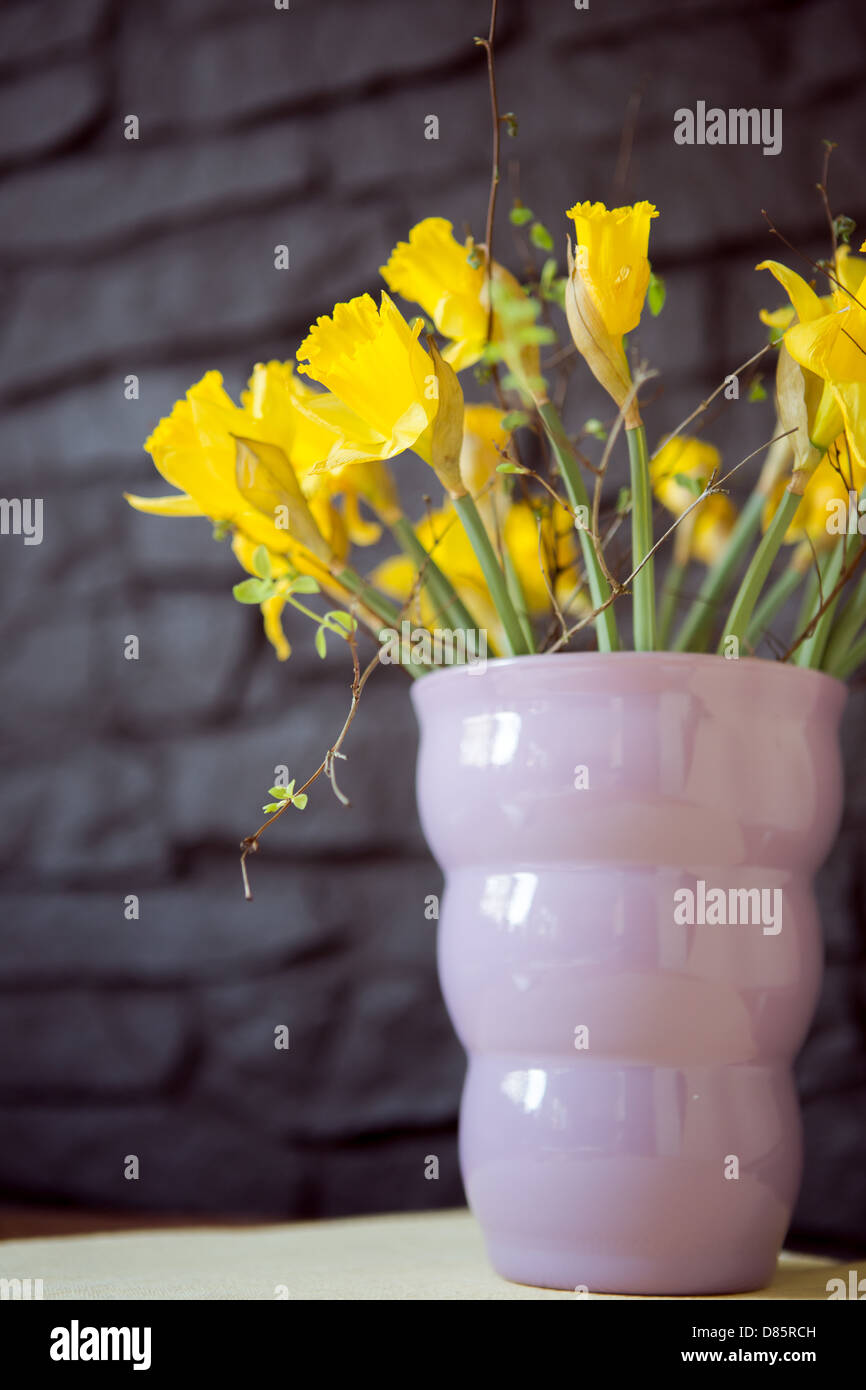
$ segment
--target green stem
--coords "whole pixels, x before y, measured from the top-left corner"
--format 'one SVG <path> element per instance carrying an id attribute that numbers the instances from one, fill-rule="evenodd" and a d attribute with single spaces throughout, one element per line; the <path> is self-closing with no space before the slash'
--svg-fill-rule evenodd
<path id="1" fill-rule="evenodd" d="M 792 596 L 803 582 L 806 573 L 792 562 L 771 586 L 766 594 L 756 607 L 746 633 L 746 644 L 753 650 L 757 647 L 764 633 L 784 605 Z"/>
<path id="2" fill-rule="evenodd" d="M 810 636 L 802 643 L 794 654 L 794 663 L 799 666 L 819 668 L 821 664 L 835 614 L 841 595 L 841 591 L 823 611 Z M 825 596 L 832 591 L 839 579 L 845 555 L 845 548 L 843 544 L 838 544 L 829 555 L 822 558 L 820 562 L 821 585 L 816 611 L 821 602 L 820 595 L 822 591 Z"/>
<path id="3" fill-rule="evenodd" d="M 583 476 L 569 440 L 555 407 L 548 401 L 538 407 L 539 415 L 553 449 L 570 504 L 575 511 L 583 507 L 587 516 L 591 515 L 591 507 Z M 578 527 L 578 536 L 589 585 L 591 599 L 594 609 L 599 609 L 610 597 L 610 588 L 598 558 L 593 540 L 587 529 Z M 620 649 L 620 641 L 612 603 L 594 619 L 599 651 L 616 651 Z"/>
<path id="4" fill-rule="evenodd" d="M 838 668 L 830 673 L 845 681 L 866 659 L 866 632 L 863 632 L 859 638 L 850 647 L 845 659 Z"/>
<path id="5" fill-rule="evenodd" d="M 718 604 L 727 592 L 737 567 L 760 527 L 761 517 L 766 498 L 761 492 L 753 491 L 744 505 L 721 556 L 707 572 L 699 588 L 698 593 L 677 634 L 671 649 L 679 652 L 704 649 L 716 614 Z"/>
<path id="6" fill-rule="evenodd" d="M 857 583 L 842 612 L 841 616 L 833 629 L 822 660 L 822 669 L 833 675 L 838 675 L 840 670 L 846 665 L 850 649 L 866 615 L 866 574 Z"/>
<path id="7" fill-rule="evenodd" d="M 657 638 L 659 648 L 663 650 L 667 647 L 674 620 L 682 582 L 688 567 L 687 564 L 674 559 L 670 562 L 663 581 Z"/>
<path id="8" fill-rule="evenodd" d="M 515 609 L 529 652 L 534 654 L 537 649 L 534 634 L 523 587 L 512 557 L 507 547 L 503 541 L 503 563 L 508 591 Z"/>
<path id="9" fill-rule="evenodd" d="M 520 623 L 509 595 L 505 576 L 495 553 L 487 530 L 471 496 L 467 494 L 451 499 L 475 552 L 485 578 L 490 595 L 502 623 L 509 655 L 525 655 L 529 650 Z"/>
<path id="10" fill-rule="evenodd" d="M 634 641 L 636 651 L 652 651 L 656 647 L 654 569 L 654 558 L 646 559 L 653 547 L 652 508 L 652 496 L 649 473 L 649 461 L 645 428 L 640 424 L 626 431 L 629 455 L 631 482 L 632 547 Z"/>
<path id="11" fill-rule="evenodd" d="M 438 619 L 444 619 L 456 629 L 464 629 L 468 632 L 478 632 L 478 624 L 456 593 L 453 586 L 424 547 L 411 524 L 405 517 L 400 517 L 391 527 L 394 536 L 403 551 L 417 566 L 434 607 Z"/>
<path id="12" fill-rule="evenodd" d="M 725 643 L 733 637 L 742 642 L 764 585 L 790 525 L 802 500 L 801 496 L 786 489 L 769 525 L 754 554 L 741 583 L 723 629 L 718 648 L 720 652 L 724 651 Z"/>
<path id="13" fill-rule="evenodd" d="M 398 608 L 388 599 L 349 567 L 334 572 L 333 577 L 340 585 L 361 599 L 369 610 L 389 626 L 394 627 L 399 623 L 400 615 Z"/>

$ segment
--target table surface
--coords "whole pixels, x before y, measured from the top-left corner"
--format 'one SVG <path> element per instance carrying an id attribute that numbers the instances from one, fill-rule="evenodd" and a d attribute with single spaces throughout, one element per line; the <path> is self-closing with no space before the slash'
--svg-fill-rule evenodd
<path id="1" fill-rule="evenodd" d="M 282 1298 L 316 1300 L 574 1300 L 574 1292 L 537 1289 L 499 1279 L 487 1262 L 478 1226 L 466 1210 L 407 1215 L 401 1214 L 312 1223 L 101 1232 L 8 1240 L 0 1246 L 0 1278 L 42 1279 L 44 1299 L 129 1300 L 256 1300 Z M 772 1284 L 761 1292 L 725 1296 L 740 1299 L 827 1299 L 826 1283 L 832 1276 L 848 1280 L 849 1265 L 814 1256 L 783 1252 Z M 589 1293 L 590 1298 L 621 1297 Z"/>

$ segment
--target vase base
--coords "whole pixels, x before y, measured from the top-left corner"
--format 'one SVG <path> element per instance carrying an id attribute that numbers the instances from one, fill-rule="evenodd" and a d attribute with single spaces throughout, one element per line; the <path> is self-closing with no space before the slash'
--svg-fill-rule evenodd
<path id="1" fill-rule="evenodd" d="M 535 1248 L 511 1243 L 487 1243 L 488 1256 L 497 1273 L 511 1282 L 535 1287 L 607 1295 L 668 1298 L 708 1298 L 739 1293 L 757 1292 L 769 1286 L 775 1271 L 775 1260 L 724 1265 L 715 1264 L 710 1268 L 705 1256 L 693 1261 L 672 1260 L 664 1258 L 582 1255 L 578 1252 Z"/>

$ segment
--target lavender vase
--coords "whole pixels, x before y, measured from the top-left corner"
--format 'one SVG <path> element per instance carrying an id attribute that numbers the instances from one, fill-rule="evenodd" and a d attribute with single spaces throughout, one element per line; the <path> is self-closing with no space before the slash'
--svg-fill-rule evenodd
<path id="1" fill-rule="evenodd" d="M 838 728 L 845 686 L 822 674 L 762 660 L 685 655 L 616 653 L 537 656 L 444 670 L 417 682 L 412 695 L 422 731 L 417 790 L 423 829 L 446 876 L 439 935 L 439 966 L 445 1001 L 469 1060 L 459 1122 L 461 1166 L 469 1202 L 483 1229 L 492 1264 L 508 1279 L 537 1286 L 644 1295 L 696 1295 L 760 1289 L 770 1281 L 802 1177 L 801 1127 L 791 1065 L 810 1023 L 820 984 L 823 945 L 811 878 L 836 837 L 843 798 Z"/>

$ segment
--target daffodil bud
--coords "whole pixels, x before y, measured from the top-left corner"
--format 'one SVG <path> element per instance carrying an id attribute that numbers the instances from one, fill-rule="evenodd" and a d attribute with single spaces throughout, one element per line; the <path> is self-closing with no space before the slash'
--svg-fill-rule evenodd
<path id="1" fill-rule="evenodd" d="M 575 259 L 569 238 L 568 247 L 568 276 L 565 292 L 566 313 L 572 339 L 595 377 L 621 410 L 632 392 L 632 379 L 621 338 L 609 333 L 599 312 L 587 283 L 580 271 L 580 255 Z M 640 415 L 636 400 L 632 399 L 627 411 L 625 426 L 632 427 L 640 423 Z"/>
<path id="2" fill-rule="evenodd" d="M 461 477 L 460 462 L 463 440 L 464 398 L 456 373 L 440 354 L 432 337 L 427 337 L 428 349 L 435 368 L 438 396 L 438 407 L 432 425 L 431 460 L 433 469 L 449 496 L 458 498 L 466 495 L 466 488 Z"/>
<path id="3" fill-rule="evenodd" d="M 789 487 L 792 492 L 802 495 L 809 478 L 814 471 L 827 447 L 842 429 L 842 417 L 832 395 L 817 375 L 799 366 L 782 342 L 779 349 L 776 379 L 777 413 L 784 430 L 793 432 L 790 437 L 795 460 L 795 465 Z"/>

